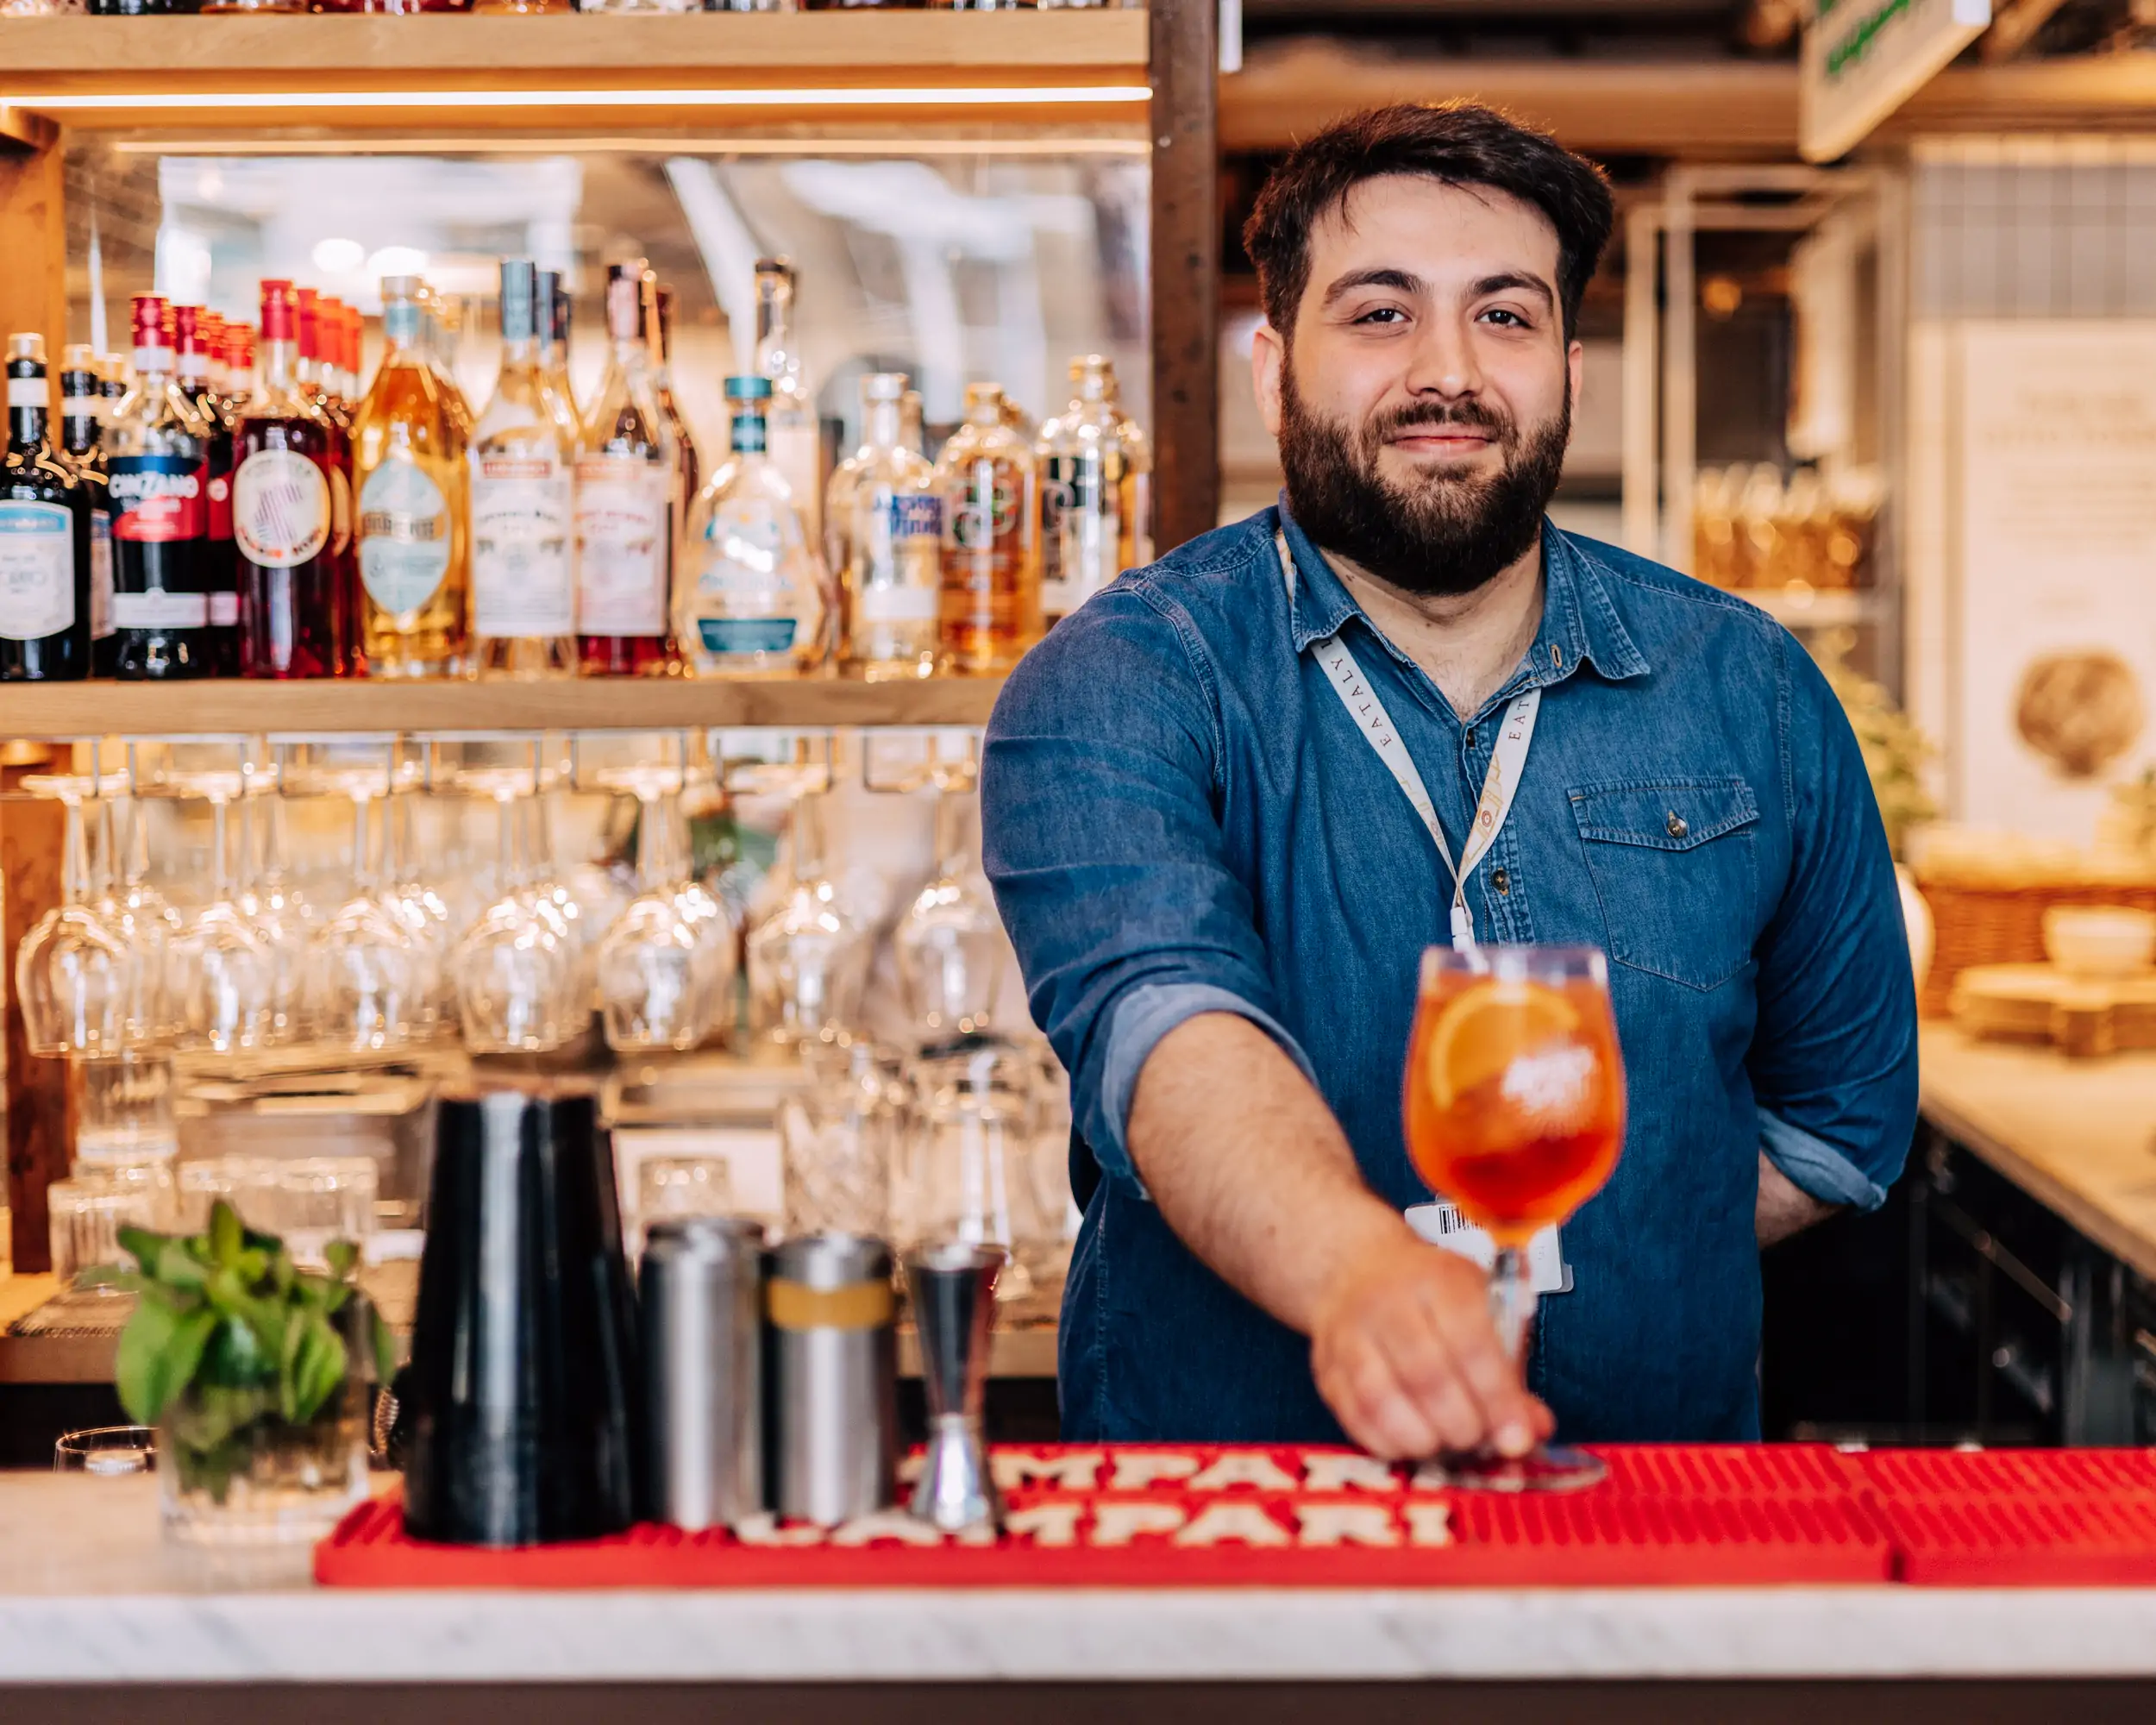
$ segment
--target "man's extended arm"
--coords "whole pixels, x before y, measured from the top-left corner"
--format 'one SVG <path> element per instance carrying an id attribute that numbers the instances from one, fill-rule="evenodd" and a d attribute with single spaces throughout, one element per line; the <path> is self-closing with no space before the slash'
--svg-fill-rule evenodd
<path id="1" fill-rule="evenodd" d="M 1300 1071 L 1264 1031 L 1238 1015 L 1209 1013 L 1186 1020 L 1158 1043 L 1138 1077 L 1126 1135 L 1135 1167 L 1170 1226 L 1215 1272 L 1282 1321 L 1311 1336 L 1316 1385 L 1351 1437 L 1381 1456 L 1414 1457 L 1493 1444 L 1506 1453 L 1522 1453 L 1551 1428 L 1548 1412 L 1525 1391 L 1489 1320 L 1484 1274 L 1468 1261 L 1426 1244 L 1364 1184 L 1338 1122 Z"/>

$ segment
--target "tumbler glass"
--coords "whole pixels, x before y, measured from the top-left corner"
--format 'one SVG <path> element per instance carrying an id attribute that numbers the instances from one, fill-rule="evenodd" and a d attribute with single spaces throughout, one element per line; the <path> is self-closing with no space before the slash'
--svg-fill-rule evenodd
<path id="1" fill-rule="evenodd" d="M 153 1471 L 155 1464 L 156 1436 L 154 1427 L 125 1425 L 88 1428 L 63 1433 L 54 1443 L 54 1472 L 86 1474 L 95 1477 L 124 1477 Z"/>
<path id="2" fill-rule="evenodd" d="M 122 1268 L 127 1258 L 118 1242 L 119 1229 L 131 1226 L 156 1231 L 167 1226 L 167 1214 L 154 1182 L 137 1170 L 85 1170 L 47 1187 L 50 1251 L 53 1273 L 65 1286 L 77 1283 L 85 1270 Z"/>

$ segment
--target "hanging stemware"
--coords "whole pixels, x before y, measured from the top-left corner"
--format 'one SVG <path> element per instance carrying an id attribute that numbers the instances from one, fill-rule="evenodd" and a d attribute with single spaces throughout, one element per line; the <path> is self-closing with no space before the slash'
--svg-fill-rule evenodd
<path id="1" fill-rule="evenodd" d="M 172 949 L 173 974 L 179 999 L 180 1045 L 226 1057 L 258 1052 L 272 1040 L 272 1003 L 274 989 L 274 964 L 257 930 L 233 896 L 227 810 L 246 790 L 241 772 L 218 770 L 167 775 L 171 794 L 209 801 L 212 812 L 210 899 L 187 920 Z"/>
<path id="2" fill-rule="evenodd" d="M 99 781 L 86 775 L 40 775 L 23 779 L 22 789 L 61 802 L 65 813 L 61 904 L 42 916 L 24 938 L 16 952 L 16 977 L 27 1046 L 33 1055 L 103 1057 L 148 1039 L 154 1025 L 154 979 L 143 955 L 106 923 L 89 901 L 91 881 L 82 803 L 98 795 Z"/>
<path id="3" fill-rule="evenodd" d="M 577 993 L 577 961 L 566 928 L 528 886 L 520 804 L 534 789 L 534 775 L 520 768 L 469 771 L 460 778 L 460 787 L 492 799 L 497 805 L 498 836 L 498 896 L 459 940 L 451 956 L 451 970 L 465 1045 L 473 1053 L 537 1053 L 558 1049 L 583 1026 L 582 997 Z"/>
<path id="4" fill-rule="evenodd" d="M 598 946 L 596 979 L 605 1036 L 609 1046 L 619 1051 L 693 1049 L 711 1031 L 733 980 L 730 948 L 709 939 L 684 904 L 682 856 L 675 844 L 671 799 L 680 792 L 680 773 L 668 767 L 623 768 L 601 775 L 600 783 L 635 796 L 639 803 L 636 895 Z"/>
<path id="5" fill-rule="evenodd" d="M 978 801 L 968 781 L 962 779 L 939 787 L 935 814 L 936 876 L 916 895 L 893 933 L 893 954 L 916 1038 L 924 1047 L 993 1031 L 999 991 L 1008 961 L 1007 942 L 981 866 L 978 848 Z"/>
<path id="6" fill-rule="evenodd" d="M 837 885 L 824 872 L 823 792 L 799 795 L 792 806 L 787 827 L 793 882 L 750 932 L 747 944 L 751 1015 L 756 1033 L 784 1046 L 832 1040 L 858 1022 L 872 950 L 871 942 L 842 903 Z"/>
<path id="7" fill-rule="evenodd" d="M 319 783 L 348 797 L 353 804 L 352 894 L 318 930 L 308 944 L 304 996 L 313 1036 L 326 1045 L 356 1053 L 378 1052 L 399 1048 L 414 1039 L 419 1028 L 424 984 L 424 960 L 413 938 L 385 902 L 377 887 L 371 807 L 388 789 L 388 775 L 370 768 L 325 775 Z"/>

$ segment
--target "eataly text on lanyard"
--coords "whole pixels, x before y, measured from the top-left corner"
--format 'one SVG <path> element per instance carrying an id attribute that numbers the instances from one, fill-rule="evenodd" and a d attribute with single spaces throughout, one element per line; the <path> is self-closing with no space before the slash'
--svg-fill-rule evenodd
<path id="1" fill-rule="evenodd" d="M 1426 785 L 1379 696 L 1338 632 L 1313 643 L 1311 649 L 1343 706 L 1420 818 L 1453 881 L 1450 932 L 1454 949 L 1470 952 L 1476 946 L 1464 886 L 1501 831 L 1518 790 L 1539 712 L 1542 690 L 1533 687 L 1514 698 L 1506 710 L 1461 858 L 1456 863 Z M 1275 543 L 1283 578 L 1292 600 L 1297 581 L 1294 561 L 1284 533 L 1275 532 Z"/>

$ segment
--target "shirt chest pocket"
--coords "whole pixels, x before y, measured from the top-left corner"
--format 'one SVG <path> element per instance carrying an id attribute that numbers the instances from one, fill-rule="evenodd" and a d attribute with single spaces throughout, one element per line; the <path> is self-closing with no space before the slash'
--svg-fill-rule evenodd
<path id="1" fill-rule="evenodd" d="M 1623 781 L 1576 787 L 1569 794 L 1606 926 L 1608 954 L 1615 962 L 1702 990 L 1715 988 L 1741 970 L 1750 960 L 1757 892 L 1757 805 L 1745 780 L 1731 777 Z"/>

